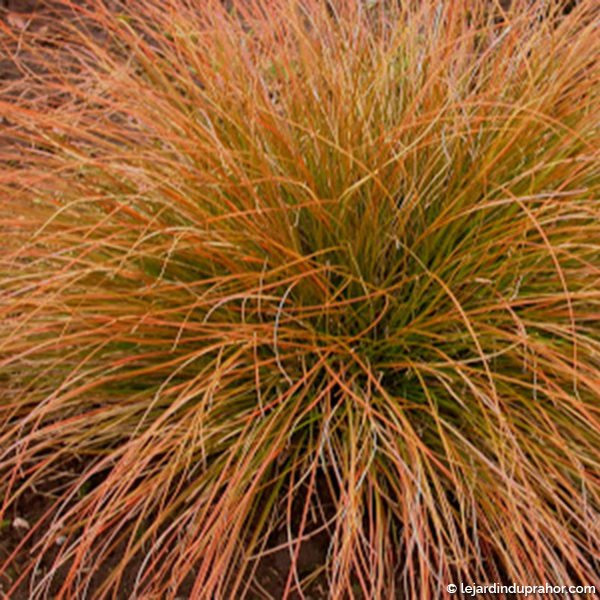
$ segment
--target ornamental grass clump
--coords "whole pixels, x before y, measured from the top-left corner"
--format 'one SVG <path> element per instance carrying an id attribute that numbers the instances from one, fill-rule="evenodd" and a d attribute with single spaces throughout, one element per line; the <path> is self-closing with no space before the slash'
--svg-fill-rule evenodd
<path id="1" fill-rule="evenodd" d="M 583 0 L 567 10 L 562 2 L 289 0 L 85 2 L 58 0 L 44 23 L 1 24 L 2 48 L 12 73 L 0 87 L 0 519 L 11 519 L 33 492 L 44 491 L 45 507 L 0 566 L 5 590 L 27 588 L 30 598 L 173 598 L 184 592 L 192 598 L 324 597 L 337 598 L 444 598 L 449 583 L 590 584 L 598 573 L 600 486 L 600 323 L 599 14 L 594 0 Z M 305 548 L 319 546 L 318 559 L 307 560 Z"/>

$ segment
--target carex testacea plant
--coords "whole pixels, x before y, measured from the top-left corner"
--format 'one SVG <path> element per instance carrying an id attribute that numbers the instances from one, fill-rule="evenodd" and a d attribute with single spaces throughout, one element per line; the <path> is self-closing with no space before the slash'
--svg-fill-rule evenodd
<path id="1" fill-rule="evenodd" d="M 0 93 L 0 519 L 10 520 L 32 494 L 44 492 L 45 507 L 0 566 L 7 594 L 26 588 L 29 598 L 177 598 L 272 598 L 263 576 L 276 556 L 285 555 L 275 593 L 281 598 L 444 598 L 449 582 L 591 583 L 598 574 L 600 486 L 600 191 L 599 140 L 600 12 L 596 1 L 406 0 L 140 0 L 129 2 L 54 0 L 42 19 L 0 24 L 4 76 Z M 320 560 L 307 561 L 302 552 L 319 539 Z"/>

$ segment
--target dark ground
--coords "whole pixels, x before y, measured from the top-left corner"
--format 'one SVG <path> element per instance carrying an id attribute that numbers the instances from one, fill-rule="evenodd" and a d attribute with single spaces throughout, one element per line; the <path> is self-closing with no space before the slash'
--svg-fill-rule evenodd
<path id="1" fill-rule="evenodd" d="M 56 548 L 46 553 L 38 564 L 34 565 L 31 551 L 43 535 L 44 527 L 30 535 L 32 529 L 51 507 L 56 498 L 55 491 L 70 478 L 64 476 L 63 481 L 59 478 L 48 484 L 46 490 L 39 487 L 26 493 L 0 524 L 0 565 L 16 551 L 9 567 L 0 572 L 0 599 L 5 600 L 28 600 L 33 597 L 29 587 L 39 582 L 50 570 L 60 548 L 58 542 Z M 257 584 L 248 596 L 249 600 L 282 599 L 290 564 L 290 556 L 287 548 L 267 555 L 257 566 Z M 298 570 L 301 576 L 312 572 L 323 564 L 327 554 L 328 536 L 322 532 L 302 544 L 298 562 Z M 118 596 L 119 600 L 136 599 L 132 592 L 138 571 L 144 557 L 140 555 L 127 567 Z M 85 600 L 92 600 L 96 597 L 94 591 L 118 561 L 119 553 L 115 552 L 97 569 Z M 319 574 L 305 594 L 306 600 L 320 600 L 327 597 L 327 588 L 325 578 Z M 65 567 L 55 573 L 49 592 L 44 598 L 53 598 L 57 593 L 66 571 Z M 178 598 L 182 600 L 192 598 L 193 576 L 190 576 L 178 591 Z M 285 531 L 280 531 L 272 540 L 273 547 L 286 543 Z M 28 574 L 10 596 L 6 593 L 24 572 Z M 289 597 L 295 599 L 297 595 Z"/>

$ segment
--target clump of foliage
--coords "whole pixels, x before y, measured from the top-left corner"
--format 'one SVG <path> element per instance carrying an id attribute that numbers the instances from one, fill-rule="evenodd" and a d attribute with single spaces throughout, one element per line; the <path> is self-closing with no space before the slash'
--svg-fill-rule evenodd
<path id="1" fill-rule="evenodd" d="M 277 551 L 286 550 L 289 567 L 281 584 L 282 597 L 306 594 L 315 581 L 325 581 L 331 598 L 436 598 L 453 582 L 589 583 L 599 564 L 600 384 L 599 20 L 596 1 L 583 0 L 566 12 L 561 2 L 270 0 L 208 2 L 142 0 L 111 8 L 99 0 L 78 3 L 62 0 L 44 29 L 3 30 L 3 47 L 20 76 L 5 80 L 0 91 L 0 383 L 0 460 L 2 520 L 32 488 L 54 489 L 46 512 L 28 533 L 32 563 L 21 575 L 35 598 L 52 588 L 60 598 L 113 596 L 134 573 L 131 597 L 174 598 L 187 581 L 193 598 L 260 596 L 260 570 Z M 300 567 L 301 549 L 318 535 L 327 537 L 323 563 Z M 44 557 L 53 568 L 35 572 Z M 111 575 L 93 579 L 103 564 Z"/>

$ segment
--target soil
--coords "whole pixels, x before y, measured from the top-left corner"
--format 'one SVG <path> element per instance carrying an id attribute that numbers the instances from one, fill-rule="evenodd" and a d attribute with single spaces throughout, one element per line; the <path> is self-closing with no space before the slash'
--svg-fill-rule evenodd
<path id="1" fill-rule="evenodd" d="M 9 559 L 9 566 L 0 572 L 0 599 L 5 600 L 28 600 L 34 596 L 31 591 L 51 570 L 62 543 L 61 538 L 57 540 L 56 547 L 44 554 L 39 562 L 33 563 L 33 551 L 42 538 L 45 530 L 46 521 L 61 490 L 68 486 L 83 468 L 82 464 L 74 464 L 60 474 L 49 476 L 50 480 L 29 490 L 11 507 L 10 512 L 0 524 L 0 566 Z M 248 600 L 269 600 L 283 597 L 291 563 L 290 554 L 288 548 L 278 549 L 287 542 L 285 530 L 279 530 L 273 534 L 268 547 L 274 549 L 258 563 L 256 570 L 256 583 L 247 596 Z M 307 540 L 301 546 L 298 559 L 298 571 L 301 577 L 317 571 L 325 562 L 329 545 L 329 535 L 322 531 Z M 139 555 L 129 563 L 123 577 L 117 598 L 127 600 L 136 598 L 133 592 L 137 574 L 145 556 Z M 120 554 L 117 549 L 96 570 L 87 594 L 81 599 L 92 600 L 96 597 L 94 592 L 105 579 L 119 560 Z M 325 575 L 318 573 L 304 594 L 305 600 L 320 600 L 327 597 L 327 585 Z M 65 566 L 55 571 L 48 593 L 44 598 L 54 598 L 57 594 L 69 568 Z M 178 600 L 192 598 L 193 572 L 178 590 Z M 326 518 L 331 518 L 333 503 L 325 503 L 323 509 L 329 513 Z M 294 513 L 298 518 L 302 511 L 299 505 Z M 296 594 L 290 594 L 290 600 L 300 597 Z M 299 522 L 293 522 L 292 527 L 298 527 Z"/>

